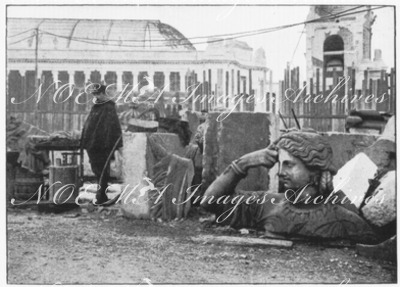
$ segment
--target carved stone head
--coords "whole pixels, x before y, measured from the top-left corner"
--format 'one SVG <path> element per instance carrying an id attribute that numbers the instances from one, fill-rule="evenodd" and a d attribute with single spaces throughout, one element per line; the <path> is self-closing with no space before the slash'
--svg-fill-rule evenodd
<path id="1" fill-rule="evenodd" d="M 320 193 L 325 193 L 328 189 L 332 189 L 332 175 L 336 174 L 337 170 L 332 161 L 333 155 L 332 148 L 324 137 L 313 130 L 301 131 L 296 130 L 285 133 L 274 143 L 279 150 L 280 176 L 283 181 L 285 188 L 301 188 L 302 185 L 309 184 L 314 184 Z"/>

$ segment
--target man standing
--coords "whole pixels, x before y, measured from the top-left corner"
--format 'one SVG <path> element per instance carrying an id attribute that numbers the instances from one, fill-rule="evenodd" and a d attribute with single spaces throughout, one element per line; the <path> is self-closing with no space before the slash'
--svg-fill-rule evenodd
<path id="1" fill-rule="evenodd" d="M 122 147 L 122 135 L 120 123 L 116 111 L 114 102 L 109 97 L 107 93 L 107 86 L 98 84 L 91 94 L 96 98 L 96 102 L 92 108 L 84 126 L 82 133 L 81 148 L 86 149 L 88 154 L 92 170 L 98 180 L 99 187 L 96 196 L 96 204 L 103 204 L 108 201 L 108 198 L 106 192 L 110 175 L 110 163 L 109 159 L 110 155 L 113 151 Z"/>

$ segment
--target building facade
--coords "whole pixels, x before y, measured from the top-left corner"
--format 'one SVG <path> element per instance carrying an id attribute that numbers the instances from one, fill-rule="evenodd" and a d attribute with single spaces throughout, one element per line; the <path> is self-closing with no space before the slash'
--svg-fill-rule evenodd
<path id="1" fill-rule="evenodd" d="M 318 6 L 311 6 L 307 21 L 314 21 L 306 24 L 306 52 L 307 80 L 312 79 L 316 86 L 314 90 L 324 91 L 332 89 L 335 84 L 335 79 L 339 79 L 342 77 L 352 76 L 349 72 L 350 69 L 355 69 L 355 74 L 356 90 L 361 90 L 364 77 L 364 72 L 368 71 L 368 79 L 379 79 L 381 70 L 386 70 L 388 67 L 383 63 L 380 50 L 376 50 L 372 61 L 371 51 L 372 27 L 376 17 L 369 7 L 350 6 L 316 5 Z M 360 13 L 354 13 L 360 11 Z"/>
<path id="2" fill-rule="evenodd" d="M 265 52 L 261 49 L 255 51 L 244 42 L 235 40 L 211 39 L 206 40 L 208 45 L 205 51 L 198 51 L 189 40 L 173 27 L 160 21 L 150 20 L 104 20 L 9 18 L 7 22 L 7 111 L 28 121 L 37 123 L 39 127 L 49 131 L 61 129 L 80 129 L 91 105 L 74 105 L 74 101 L 68 101 L 55 103 L 52 97 L 57 89 L 69 84 L 70 93 L 76 96 L 83 92 L 88 83 L 97 83 L 114 84 L 116 91 L 121 91 L 128 86 L 138 92 L 145 76 L 153 80 L 156 89 L 165 92 L 165 102 L 168 106 L 173 95 L 178 94 L 181 99 L 188 96 L 194 87 L 198 86 L 197 95 L 206 95 L 209 103 L 186 100 L 185 104 L 189 110 L 196 110 L 231 107 L 233 101 L 218 103 L 212 99 L 222 95 L 233 97 L 238 94 L 253 95 L 260 99 L 268 90 L 268 81 L 271 72 L 266 66 Z M 258 104 L 241 103 L 236 110 L 265 111 L 267 106 L 261 101 L 253 101 Z M 39 87 L 42 94 L 46 92 L 39 101 L 30 97 L 36 93 Z M 11 103 L 12 98 L 20 104 Z"/>

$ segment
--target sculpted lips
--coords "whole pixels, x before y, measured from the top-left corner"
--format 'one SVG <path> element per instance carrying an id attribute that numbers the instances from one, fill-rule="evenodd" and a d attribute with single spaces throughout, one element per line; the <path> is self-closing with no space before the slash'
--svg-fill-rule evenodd
<path id="1" fill-rule="evenodd" d="M 291 180 L 287 177 L 282 176 L 279 178 L 281 182 L 286 183 L 287 183 Z"/>

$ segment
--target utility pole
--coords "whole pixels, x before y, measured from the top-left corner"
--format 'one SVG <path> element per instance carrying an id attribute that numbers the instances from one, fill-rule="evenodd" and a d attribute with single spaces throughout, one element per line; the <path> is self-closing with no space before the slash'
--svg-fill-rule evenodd
<path id="1" fill-rule="evenodd" d="M 39 93 L 38 94 L 38 98 L 39 100 L 40 94 L 38 90 L 40 86 L 39 80 L 38 77 L 38 52 L 39 34 L 39 30 L 38 26 L 35 30 L 35 92 Z M 35 116 L 35 125 L 39 125 L 38 124 L 39 115 L 38 117 L 39 106 L 39 102 L 38 100 L 36 104 L 35 107 L 35 112 L 34 110 Z"/>

